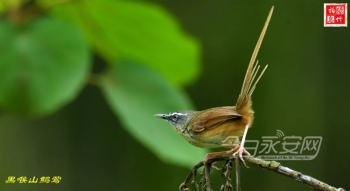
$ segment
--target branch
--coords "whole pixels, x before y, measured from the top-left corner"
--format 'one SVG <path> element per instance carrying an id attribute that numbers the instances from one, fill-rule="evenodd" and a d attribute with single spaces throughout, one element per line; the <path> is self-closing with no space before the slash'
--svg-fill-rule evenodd
<path id="1" fill-rule="evenodd" d="M 198 169 L 204 166 L 204 171 L 201 180 L 203 191 L 211 191 L 210 176 L 210 170 L 212 167 L 212 163 L 220 161 L 226 161 L 226 162 L 222 170 L 222 177 L 223 183 L 221 187 L 221 191 L 229 191 L 233 190 L 230 181 L 231 181 L 230 177 L 232 165 L 232 161 L 235 159 L 231 156 L 221 156 L 208 160 L 206 164 L 204 165 L 202 160 L 193 167 L 183 183 L 180 186 L 179 191 L 191 191 L 187 186 L 190 180 L 194 177 L 192 183 L 194 186 L 195 191 L 199 191 L 199 187 L 196 181 L 196 175 Z M 246 156 L 245 159 L 246 163 L 256 165 L 262 168 L 273 171 L 280 174 L 284 175 L 297 181 L 305 184 L 316 190 L 325 191 L 346 191 L 342 188 L 336 188 L 318 180 L 312 177 L 291 169 L 287 167 L 283 166 L 278 162 L 274 161 L 267 161 L 250 156 Z M 239 177 L 237 177 L 237 182 L 239 182 Z M 236 162 L 236 168 L 238 166 Z M 239 186 L 236 187 L 239 188 Z"/>
<path id="2" fill-rule="evenodd" d="M 237 191 L 241 191 L 241 180 L 240 176 L 241 178 L 240 174 L 241 176 L 240 169 L 240 158 L 238 157 L 235 158 L 236 168 L 236 189 Z"/>
<path id="3" fill-rule="evenodd" d="M 231 180 L 230 175 L 231 177 L 232 162 L 231 160 L 227 160 L 223 168 L 222 173 L 222 185 L 220 191 L 233 191 L 233 187 L 231 183 Z"/>

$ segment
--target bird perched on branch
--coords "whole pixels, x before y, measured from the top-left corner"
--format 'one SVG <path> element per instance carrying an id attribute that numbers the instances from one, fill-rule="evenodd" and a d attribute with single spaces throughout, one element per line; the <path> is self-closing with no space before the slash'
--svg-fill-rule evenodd
<path id="1" fill-rule="evenodd" d="M 247 69 L 240 94 L 239 95 L 235 106 L 227 106 L 212 108 L 200 111 L 185 110 L 183 111 L 172 112 L 168 114 L 157 114 L 154 116 L 167 120 L 178 133 L 184 137 L 190 143 L 195 146 L 205 148 L 210 148 L 227 147 L 232 149 L 227 151 L 208 153 L 204 159 L 204 163 L 208 160 L 218 155 L 232 154 L 236 156 L 237 154 L 244 163 L 243 154 L 249 155 L 249 153 L 245 150 L 244 145 L 248 129 L 252 125 L 254 118 L 254 112 L 252 109 L 252 100 L 251 98 L 257 84 L 267 68 L 267 64 L 263 69 L 259 75 L 260 66 L 258 65 L 258 61 L 255 62 L 257 55 L 265 34 L 273 12 L 273 6 L 270 11 L 263 29 L 257 43 Z M 241 142 L 239 142 L 239 137 L 242 136 Z"/>

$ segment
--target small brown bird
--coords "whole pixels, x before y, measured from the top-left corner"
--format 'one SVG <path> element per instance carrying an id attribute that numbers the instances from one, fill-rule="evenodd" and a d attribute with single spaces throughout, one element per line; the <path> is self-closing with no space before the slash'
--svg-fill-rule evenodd
<path id="1" fill-rule="evenodd" d="M 238 155 L 243 162 L 242 152 L 249 156 L 249 153 L 245 150 L 244 145 L 248 129 L 252 125 L 254 118 L 254 112 L 252 109 L 252 102 L 251 97 L 255 89 L 258 82 L 267 68 L 267 64 L 259 75 L 257 75 L 260 67 L 257 60 L 255 63 L 257 55 L 268 26 L 274 7 L 272 7 L 251 58 L 243 83 L 242 89 L 235 106 L 228 106 L 212 108 L 206 110 L 200 111 L 185 110 L 183 111 L 172 112 L 168 114 L 157 114 L 154 116 L 167 120 L 178 133 L 184 137 L 190 143 L 195 146 L 205 148 L 210 148 L 227 147 L 232 149 L 228 151 L 208 153 L 204 159 L 204 164 L 208 160 L 218 155 L 233 154 L 234 156 Z M 243 135 L 242 140 L 239 145 L 239 137 Z"/>

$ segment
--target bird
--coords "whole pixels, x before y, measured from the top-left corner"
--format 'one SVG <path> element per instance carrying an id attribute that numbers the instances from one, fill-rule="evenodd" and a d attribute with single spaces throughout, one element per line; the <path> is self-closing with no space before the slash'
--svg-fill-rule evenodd
<path id="1" fill-rule="evenodd" d="M 231 148 L 227 151 L 208 153 L 203 160 L 204 164 L 209 160 L 219 155 L 224 155 L 231 154 L 235 157 L 238 156 L 245 165 L 243 155 L 250 155 L 248 151 L 243 147 L 245 142 L 248 130 L 254 122 L 254 112 L 252 108 L 252 95 L 258 83 L 265 71 L 268 65 L 265 66 L 259 74 L 260 65 L 258 65 L 259 60 L 255 61 L 264 37 L 273 12 L 274 7 L 272 7 L 270 11 L 251 58 L 244 78 L 242 87 L 235 106 L 225 106 L 206 109 L 201 111 L 187 110 L 177 111 L 166 114 L 156 114 L 155 116 L 169 122 L 171 126 L 191 144 L 197 147 L 206 148 Z M 240 136 L 242 136 L 242 140 L 238 141 Z"/>

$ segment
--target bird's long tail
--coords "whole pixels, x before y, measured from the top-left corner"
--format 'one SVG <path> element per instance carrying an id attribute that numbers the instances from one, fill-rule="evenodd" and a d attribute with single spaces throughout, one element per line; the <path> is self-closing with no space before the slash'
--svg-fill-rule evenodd
<path id="1" fill-rule="evenodd" d="M 264 73 L 267 67 L 267 65 L 263 68 L 262 72 L 258 75 L 260 67 L 260 65 L 258 65 L 258 61 L 255 62 L 259 49 L 261 45 L 268 26 L 270 20 L 273 12 L 274 7 L 272 7 L 270 11 L 266 21 L 263 29 L 256 45 L 250 61 L 248 67 L 244 80 L 241 91 L 236 104 L 236 107 L 238 110 L 241 109 L 247 105 L 247 102 L 250 106 L 250 99 L 255 89 L 258 82 Z"/>

